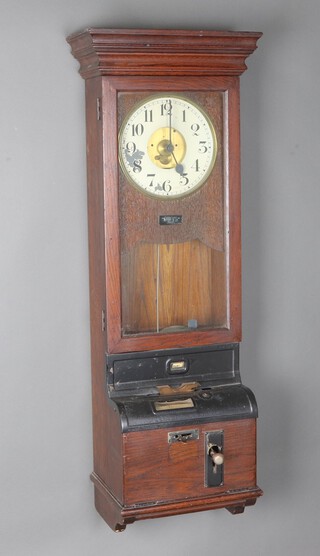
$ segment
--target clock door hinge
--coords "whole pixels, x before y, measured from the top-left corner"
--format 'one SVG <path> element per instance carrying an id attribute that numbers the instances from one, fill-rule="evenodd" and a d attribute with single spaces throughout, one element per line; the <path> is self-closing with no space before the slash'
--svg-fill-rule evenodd
<path id="1" fill-rule="evenodd" d="M 102 332 L 105 332 L 106 328 L 106 319 L 105 310 L 102 310 L 101 319 L 101 326 Z"/>
<path id="2" fill-rule="evenodd" d="M 100 121 L 101 119 L 101 99 L 99 96 L 96 100 L 96 110 L 97 120 Z"/>

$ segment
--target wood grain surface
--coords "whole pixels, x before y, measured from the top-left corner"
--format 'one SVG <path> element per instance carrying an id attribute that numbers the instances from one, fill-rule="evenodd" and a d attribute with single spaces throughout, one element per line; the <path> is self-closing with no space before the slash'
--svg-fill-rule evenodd
<path id="1" fill-rule="evenodd" d="M 184 243 L 158 245 L 146 243 L 142 243 L 122 255 L 122 321 L 124 334 L 131 334 L 157 332 L 157 324 L 160 331 L 168 327 L 181 326 L 188 327 L 189 319 L 195 319 L 199 328 L 207 327 L 216 328 L 227 327 L 227 303 L 226 262 L 223 252 L 213 250 L 198 240 Z"/>
<path id="2" fill-rule="evenodd" d="M 168 444 L 168 433 L 177 429 L 164 429 L 129 433 L 124 436 L 124 456 L 125 460 L 124 481 L 124 504 L 129 505 L 148 502 L 160 502 L 190 498 L 204 497 L 225 492 L 256 487 L 256 424 L 254 419 L 249 419 L 203 425 L 192 427 L 199 429 L 199 440 Z M 216 487 L 205 487 L 205 462 L 206 452 L 205 435 L 207 431 L 223 430 L 224 440 L 224 482 L 222 486 Z M 179 431 L 184 429 L 180 427 Z"/>

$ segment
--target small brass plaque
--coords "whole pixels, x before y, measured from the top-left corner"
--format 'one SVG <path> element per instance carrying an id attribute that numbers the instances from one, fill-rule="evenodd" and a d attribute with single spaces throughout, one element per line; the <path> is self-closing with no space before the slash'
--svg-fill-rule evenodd
<path id="1" fill-rule="evenodd" d="M 168 443 L 170 444 L 174 443 L 179 442 L 185 443 L 194 440 L 199 440 L 199 430 L 197 429 L 191 429 L 193 430 L 189 430 L 170 432 L 168 434 Z"/>
<path id="2" fill-rule="evenodd" d="M 193 399 L 189 398 L 188 399 L 178 400 L 167 401 L 163 401 L 155 402 L 155 407 L 156 411 L 175 410 L 181 409 L 190 408 L 194 407 Z"/>
<path id="3" fill-rule="evenodd" d="M 181 224 L 182 222 L 182 215 L 160 215 L 159 217 L 159 221 L 160 225 L 170 225 Z"/>

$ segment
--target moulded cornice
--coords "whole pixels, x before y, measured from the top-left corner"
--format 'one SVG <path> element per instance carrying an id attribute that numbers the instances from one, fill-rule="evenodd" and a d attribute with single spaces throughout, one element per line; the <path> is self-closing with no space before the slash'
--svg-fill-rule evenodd
<path id="1" fill-rule="evenodd" d="M 252 32 L 176 30 L 132 29 L 111 29 L 89 28 L 84 31 L 70 35 L 67 40 L 71 47 L 73 56 L 80 62 L 80 73 L 84 79 L 100 76 L 116 75 L 149 76 L 160 75 L 164 76 L 175 75 L 228 75 L 237 76 L 242 74 L 246 69 L 245 59 L 257 48 L 256 44 L 262 33 Z"/>

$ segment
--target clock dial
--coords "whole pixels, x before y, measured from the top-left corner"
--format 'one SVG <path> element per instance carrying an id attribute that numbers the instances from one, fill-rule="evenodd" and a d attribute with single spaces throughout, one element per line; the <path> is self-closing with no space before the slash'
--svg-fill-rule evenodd
<path id="1" fill-rule="evenodd" d="M 121 167 L 130 182 L 144 193 L 162 199 L 169 199 L 182 197 L 192 192 L 205 183 L 213 168 L 217 153 L 217 142 L 214 128 L 207 114 L 197 104 L 182 96 L 174 95 L 162 96 L 149 98 L 138 104 L 123 122 L 119 135 L 119 156 Z"/>

